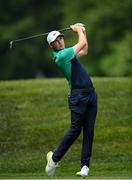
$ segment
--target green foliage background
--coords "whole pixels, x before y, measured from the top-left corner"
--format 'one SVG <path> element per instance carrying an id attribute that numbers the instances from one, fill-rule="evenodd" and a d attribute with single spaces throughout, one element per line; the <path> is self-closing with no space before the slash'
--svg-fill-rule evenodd
<path id="1" fill-rule="evenodd" d="M 131 68 L 132 64 L 132 15 L 131 11 L 132 7 L 132 0 L 113 0 L 115 1 L 107 0 L 84 0 L 82 1 L 78 0 L 74 1 L 54 0 L 51 1 L 47 0 L 18 0 L 9 0 L 7 1 L 1 0 L 0 5 L 0 32 L 1 36 L 0 41 L 0 79 L 12 79 L 33 78 L 43 76 L 49 77 L 54 76 L 60 76 L 62 75 L 51 60 L 50 50 L 46 41 L 46 37 L 42 37 L 14 44 L 13 50 L 9 50 L 9 41 L 20 38 L 51 31 L 52 30 L 67 27 L 71 24 L 78 22 L 85 23 L 87 32 L 89 45 L 89 54 L 83 58 L 83 63 L 91 75 L 98 76 L 131 76 L 132 72 Z M 65 33 L 65 37 L 67 46 L 71 46 L 75 44 L 76 40 L 76 35 L 70 31 Z"/>
<path id="2" fill-rule="evenodd" d="M 65 82 L 66 80 L 62 78 L 56 78 L 52 79 L 46 78 L 43 80 L 38 79 L 36 80 L 30 80 L 6 81 L 0 82 L 0 160 L 0 179 L 48 179 L 44 171 L 46 163 L 46 153 L 51 150 L 54 151 L 62 138 L 69 128 L 70 124 L 70 112 L 67 103 L 67 95 L 68 87 Z M 95 132 L 90 171 L 89 179 L 132 179 L 132 142 L 131 144 L 132 136 L 132 105 L 131 107 L 132 101 L 130 97 L 132 93 L 132 83 L 131 85 L 132 78 L 120 77 L 122 78 L 92 78 L 98 95 L 98 111 L 95 128 Z M 54 177 L 51 179 L 78 179 L 75 174 L 80 168 L 81 147 L 82 141 L 82 134 L 81 134 L 60 162 L 60 166 L 57 170 Z"/>

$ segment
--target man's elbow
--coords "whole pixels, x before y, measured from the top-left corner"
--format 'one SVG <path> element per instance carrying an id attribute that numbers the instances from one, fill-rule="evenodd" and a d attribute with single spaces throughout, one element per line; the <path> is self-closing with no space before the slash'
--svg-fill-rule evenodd
<path id="1" fill-rule="evenodd" d="M 84 50 L 84 55 L 87 55 L 88 54 L 88 50 L 86 50 L 85 52 Z"/>
<path id="2" fill-rule="evenodd" d="M 88 49 L 86 49 L 82 51 L 82 55 L 84 56 L 88 54 Z"/>
<path id="3" fill-rule="evenodd" d="M 86 44 L 84 51 L 84 55 L 87 55 L 88 53 L 88 45 Z"/>
<path id="4" fill-rule="evenodd" d="M 82 46 L 84 47 L 82 48 L 86 48 L 87 46 L 87 42 L 84 41 Z"/>

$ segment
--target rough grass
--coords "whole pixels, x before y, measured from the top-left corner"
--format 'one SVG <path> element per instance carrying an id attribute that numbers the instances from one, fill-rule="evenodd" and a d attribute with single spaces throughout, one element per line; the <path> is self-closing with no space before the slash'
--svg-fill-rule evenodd
<path id="1" fill-rule="evenodd" d="M 28 80 L 0 82 L 0 178 L 47 178 L 44 172 L 44 169 L 46 164 L 45 155 L 50 150 L 54 150 L 69 127 L 70 119 L 70 114 L 67 103 L 67 99 L 68 87 L 64 79 L 44 79 L 40 80 Z M 92 78 L 98 95 L 98 113 L 96 123 L 92 158 L 89 178 L 132 178 L 132 96 L 132 78 Z M 54 178 L 78 178 L 74 175 L 80 168 L 80 160 L 81 144 L 82 134 L 70 149 L 61 162 L 60 166 L 57 170 Z"/>

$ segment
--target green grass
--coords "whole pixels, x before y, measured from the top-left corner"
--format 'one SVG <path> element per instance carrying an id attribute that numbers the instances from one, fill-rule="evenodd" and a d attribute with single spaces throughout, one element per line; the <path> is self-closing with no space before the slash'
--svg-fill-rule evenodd
<path id="1" fill-rule="evenodd" d="M 70 114 L 67 103 L 67 99 L 68 87 L 64 79 L 44 79 L 40 80 L 2 81 L 0 83 L 0 178 L 47 178 L 44 172 L 44 169 L 46 164 L 45 155 L 50 150 L 54 150 L 69 127 L 70 121 Z M 98 94 L 98 113 L 96 123 L 92 158 L 89 178 L 98 178 L 96 179 L 105 178 L 132 178 L 132 96 L 132 78 L 92 78 Z M 81 144 L 82 134 L 76 141 L 61 161 L 60 166 L 57 170 L 54 178 L 68 178 L 79 179 L 74 175 L 80 168 L 80 160 Z"/>

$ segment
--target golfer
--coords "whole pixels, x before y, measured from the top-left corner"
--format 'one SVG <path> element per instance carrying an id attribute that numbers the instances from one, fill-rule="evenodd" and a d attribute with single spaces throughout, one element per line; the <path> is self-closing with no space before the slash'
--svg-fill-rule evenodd
<path id="1" fill-rule="evenodd" d="M 94 132 L 94 127 L 97 111 L 97 96 L 91 80 L 89 76 L 81 64 L 79 60 L 82 56 L 86 55 L 88 51 L 88 45 L 85 28 L 79 24 L 75 24 L 70 26 L 71 30 L 78 35 L 78 41 L 73 47 L 65 48 L 64 35 L 57 31 L 53 31 L 48 34 L 47 39 L 49 45 L 53 50 L 53 60 L 63 73 L 67 80 L 69 84 L 70 90 L 70 95 L 68 95 L 68 100 L 71 113 L 71 124 L 69 129 L 57 148 L 54 152 L 50 151 L 47 155 L 47 163 L 45 171 L 48 176 L 53 176 L 58 163 L 62 158 L 77 138 L 80 134 L 82 129 L 83 131 L 82 149 L 81 156 L 81 170 L 75 174 L 83 177 L 88 176 L 92 149 L 93 140 Z"/>

